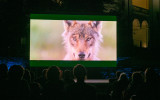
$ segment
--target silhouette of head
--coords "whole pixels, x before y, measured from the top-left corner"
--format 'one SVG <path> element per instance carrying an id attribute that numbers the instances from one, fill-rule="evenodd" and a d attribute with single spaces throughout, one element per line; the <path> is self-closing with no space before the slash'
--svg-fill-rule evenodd
<path id="1" fill-rule="evenodd" d="M 8 68 L 6 64 L 0 64 L 0 79 L 6 79 L 8 74 Z"/>
<path id="2" fill-rule="evenodd" d="M 21 80 L 23 78 L 24 72 L 24 68 L 20 65 L 14 65 L 10 67 L 9 72 L 9 79 L 10 79 L 13 80 L 11 79 L 16 80 Z"/>
<path id="3" fill-rule="evenodd" d="M 139 83 L 143 82 L 143 78 L 140 72 L 134 72 L 132 75 L 132 81 L 138 83 Z"/>
<path id="4" fill-rule="evenodd" d="M 130 98 L 130 100 L 137 100 L 138 99 L 136 95 L 132 95 Z"/>
<path id="5" fill-rule="evenodd" d="M 118 71 L 116 71 L 116 79 L 119 79 L 119 77 L 122 72 Z"/>
<path id="6" fill-rule="evenodd" d="M 64 80 L 67 80 L 72 79 L 72 75 L 70 70 L 65 70 L 64 73 Z"/>
<path id="7" fill-rule="evenodd" d="M 29 84 L 31 81 L 31 74 L 29 70 L 27 68 L 26 70 L 25 68 L 24 73 L 23 79 L 25 79 Z"/>
<path id="8" fill-rule="evenodd" d="M 154 83 L 158 78 L 158 74 L 151 68 L 147 68 L 145 71 L 144 75 L 145 77 L 145 81 L 148 82 L 153 82 Z"/>
<path id="9" fill-rule="evenodd" d="M 125 73 L 121 73 L 119 77 L 118 81 L 124 81 L 128 80 L 127 75 Z"/>
<path id="10" fill-rule="evenodd" d="M 42 77 L 46 79 L 47 69 L 43 69 L 42 73 Z"/>
<path id="11" fill-rule="evenodd" d="M 60 78 L 60 68 L 56 66 L 50 66 L 52 67 L 48 68 L 47 73 L 47 79 L 51 81 L 54 80 L 59 80 Z"/>
<path id="12" fill-rule="evenodd" d="M 77 82 L 79 80 L 84 80 L 86 75 L 87 75 L 87 73 L 86 69 L 83 65 L 79 64 L 78 64 L 73 68 L 73 73 L 76 78 L 77 78 Z"/>

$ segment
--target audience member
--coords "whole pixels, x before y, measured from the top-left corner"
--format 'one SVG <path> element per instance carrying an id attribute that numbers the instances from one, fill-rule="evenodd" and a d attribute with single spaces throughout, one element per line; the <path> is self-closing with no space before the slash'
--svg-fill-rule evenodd
<path id="1" fill-rule="evenodd" d="M 138 99 L 136 95 L 132 95 L 130 99 L 131 100 L 141 100 L 139 99 Z"/>
<path id="2" fill-rule="evenodd" d="M 86 69 L 83 65 L 77 64 L 73 69 L 73 74 L 76 79 L 76 83 L 72 84 L 69 88 L 68 86 L 67 93 L 68 99 L 73 100 L 95 100 L 96 98 L 96 91 L 95 87 L 86 83 L 85 84 L 85 80 L 87 77 L 87 73 Z"/>
<path id="3" fill-rule="evenodd" d="M 133 72 L 132 75 L 131 81 L 128 86 L 127 90 L 126 90 L 124 98 L 127 100 L 133 95 L 136 95 L 136 97 L 141 99 L 142 100 L 144 99 L 144 94 L 143 96 L 144 92 L 144 80 L 142 74 L 139 72 Z"/>
<path id="4" fill-rule="evenodd" d="M 116 83 L 115 85 L 114 83 L 114 87 L 112 93 L 111 91 L 111 96 L 112 100 L 123 100 L 123 94 L 127 87 L 129 83 L 129 81 L 127 75 L 125 73 L 121 73 Z"/>
<path id="5" fill-rule="evenodd" d="M 32 82 L 30 86 L 31 90 L 31 100 L 37 100 L 41 99 L 42 88 L 41 84 L 37 82 L 33 82 L 33 84 Z"/>
<path id="6" fill-rule="evenodd" d="M 121 75 L 122 72 L 120 71 L 116 71 L 116 79 L 118 80 L 120 75 Z"/>
<path id="7" fill-rule="evenodd" d="M 43 88 L 47 80 L 47 69 L 43 69 L 42 72 L 41 76 L 36 80 L 37 82 L 41 84 L 41 85 Z"/>
<path id="8" fill-rule="evenodd" d="M 7 80 L 8 76 L 8 68 L 6 64 L 0 64 L 0 80 Z"/>
<path id="9" fill-rule="evenodd" d="M 109 79 L 109 83 L 111 83 L 111 84 L 115 82 L 117 82 L 117 79 L 118 81 L 120 74 L 123 72 L 117 71 L 116 70 L 116 74 L 114 79 Z"/>
<path id="10" fill-rule="evenodd" d="M 65 70 L 64 73 L 64 85 L 65 89 L 69 86 L 73 84 L 74 82 L 75 84 L 71 71 L 69 70 Z"/>
<path id="11" fill-rule="evenodd" d="M 30 98 L 33 99 L 40 99 L 41 97 L 42 87 L 40 83 L 36 82 L 35 81 L 35 76 L 34 72 L 31 72 L 27 69 L 25 69 L 25 72 L 23 78 L 24 79 L 29 83 L 30 87 Z M 45 81 L 44 80 L 44 82 L 45 82 Z"/>
<path id="12" fill-rule="evenodd" d="M 7 90 L 6 92 L 7 87 L 7 83 L 8 73 L 8 68 L 6 64 L 0 64 L 0 97 L 2 98 L 6 96 Z"/>
<path id="13" fill-rule="evenodd" d="M 7 96 L 9 97 L 15 97 L 17 99 L 23 99 L 21 98 L 25 99 L 28 99 L 30 95 L 30 88 L 27 82 L 28 81 L 23 80 L 24 70 L 24 68 L 22 66 L 18 65 L 14 65 L 10 67 L 8 75 L 9 75 L 9 80 L 7 86 L 8 84 L 7 89 Z M 11 98 L 13 99 L 15 98 Z"/>
<path id="14" fill-rule="evenodd" d="M 29 70 L 28 69 L 24 69 L 24 72 L 23 79 L 27 81 L 29 85 L 31 82 L 31 75 Z"/>
<path id="15" fill-rule="evenodd" d="M 53 99 L 55 100 L 64 99 L 65 94 L 64 93 L 64 84 L 62 80 L 61 79 L 61 73 L 62 73 L 59 67 L 55 66 L 51 66 L 53 67 L 48 68 L 46 75 L 47 73 L 47 81 L 44 86 L 43 94 L 43 98 L 49 100 L 53 100 Z"/>
<path id="16" fill-rule="evenodd" d="M 34 71 L 30 71 L 31 79 L 31 83 L 32 83 L 36 81 L 36 75 Z"/>
<path id="17" fill-rule="evenodd" d="M 145 71 L 144 75 L 145 81 L 145 89 L 146 87 L 145 92 L 146 93 L 145 96 L 146 98 L 144 99 L 149 100 L 160 100 L 160 78 L 158 74 L 151 68 L 147 68 Z"/>
<path id="18" fill-rule="evenodd" d="M 112 90 L 113 92 L 114 89 L 116 84 L 117 84 L 119 77 L 122 72 L 120 71 L 116 71 L 115 76 L 115 78 L 111 79 L 109 79 L 109 87 L 107 89 L 107 93 L 110 94 Z"/>

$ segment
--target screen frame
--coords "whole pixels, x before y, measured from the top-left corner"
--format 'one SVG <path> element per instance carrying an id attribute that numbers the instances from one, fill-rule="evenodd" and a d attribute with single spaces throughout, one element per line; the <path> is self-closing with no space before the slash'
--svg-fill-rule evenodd
<path id="1" fill-rule="evenodd" d="M 36 67 L 49 66 L 53 66 L 53 65 L 61 67 L 72 67 L 76 65 L 77 64 L 81 64 L 85 66 L 86 67 L 116 67 L 117 65 L 117 60 L 115 61 L 72 61 L 56 60 L 30 60 L 30 41 L 29 43 L 29 63 L 31 67 Z M 94 20 L 99 21 L 117 21 L 117 17 L 116 16 L 102 15 L 68 15 L 64 14 L 66 15 L 60 14 L 30 14 L 30 22 L 31 20 L 31 19 L 42 20 L 91 20 L 96 21 Z M 116 32 L 117 30 L 117 22 L 116 24 Z M 116 48 L 117 46 L 117 41 L 116 43 Z M 116 56 L 117 54 L 117 49 L 116 51 Z M 30 40 L 30 35 L 29 38 Z M 117 32 L 116 33 L 117 35 Z M 117 40 L 117 37 L 116 38 Z"/>

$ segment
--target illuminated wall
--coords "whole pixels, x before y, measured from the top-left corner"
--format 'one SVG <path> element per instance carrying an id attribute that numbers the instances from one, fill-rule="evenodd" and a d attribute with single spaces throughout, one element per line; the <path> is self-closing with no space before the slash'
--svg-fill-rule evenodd
<path id="1" fill-rule="evenodd" d="M 132 5 L 142 8 L 147 9 L 149 9 L 149 0 L 132 0 Z"/>
<path id="2" fill-rule="evenodd" d="M 148 47 L 149 35 L 148 22 L 146 20 L 142 21 L 141 25 L 140 22 L 138 19 L 134 19 L 133 22 L 133 42 L 134 46 L 138 47 L 147 48 Z"/>

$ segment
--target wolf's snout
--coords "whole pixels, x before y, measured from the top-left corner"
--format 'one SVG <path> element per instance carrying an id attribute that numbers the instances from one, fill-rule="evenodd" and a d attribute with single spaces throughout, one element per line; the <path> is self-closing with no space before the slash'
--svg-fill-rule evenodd
<path id="1" fill-rule="evenodd" d="M 85 54 L 82 52 L 81 53 L 80 52 L 78 56 L 80 56 L 78 57 L 82 59 L 85 58 Z"/>

